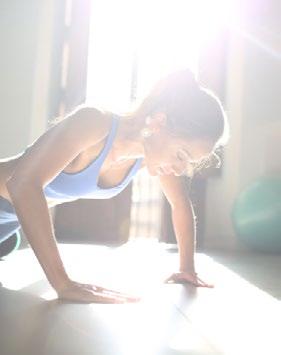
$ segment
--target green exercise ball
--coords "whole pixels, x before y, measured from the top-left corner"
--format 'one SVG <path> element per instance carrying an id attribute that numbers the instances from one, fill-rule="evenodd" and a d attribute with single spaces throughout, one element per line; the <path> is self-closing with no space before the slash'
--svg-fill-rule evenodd
<path id="1" fill-rule="evenodd" d="M 258 179 L 252 183 L 243 191 L 239 195 L 235 201 L 232 212 L 232 220 L 238 238 L 244 243 L 252 249 L 265 252 L 281 252 L 281 178 L 277 177 L 266 177 Z"/>

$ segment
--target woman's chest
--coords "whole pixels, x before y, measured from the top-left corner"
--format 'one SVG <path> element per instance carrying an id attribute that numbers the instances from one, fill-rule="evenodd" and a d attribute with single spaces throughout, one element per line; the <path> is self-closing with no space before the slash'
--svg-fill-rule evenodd
<path id="1" fill-rule="evenodd" d="M 47 190 L 45 193 L 49 207 L 52 207 L 58 204 L 71 201 L 84 196 L 84 198 L 109 198 L 115 195 L 119 190 L 120 185 L 120 192 L 127 186 L 136 172 L 144 166 L 143 160 L 127 160 L 116 163 L 109 157 L 102 162 L 101 166 L 95 166 L 96 156 L 91 156 L 90 158 L 84 154 L 81 154 L 69 164 L 66 167 L 63 171 L 68 174 L 76 174 L 86 169 L 85 174 L 81 174 L 81 177 L 72 179 L 70 175 L 60 175 L 59 180 L 55 179 L 51 184 L 51 191 Z M 57 197 L 57 192 L 61 196 Z M 63 193 L 66 197 L 62 198 Z M 112 188 L 118 187 L 118 190 Z"/>
<path id="2" fill-rule="evenodd" d="M 109 153 L 106 157 L 102 162 L 102 163 L 97 165 L 97 185 L 101 188 L 109 188 L 121 184 L 130 172 L 137 160 L 133 159 L 115 162 L 112 157 L 112 153 Z M 89 150 L 79 154 L 63 171 L 71 174 L 78 173 L 86 169 L 91 165 L 94 164 L 99 155 L 93 150 Z M 143 161 L 140 168 L 144 166 Z"/>

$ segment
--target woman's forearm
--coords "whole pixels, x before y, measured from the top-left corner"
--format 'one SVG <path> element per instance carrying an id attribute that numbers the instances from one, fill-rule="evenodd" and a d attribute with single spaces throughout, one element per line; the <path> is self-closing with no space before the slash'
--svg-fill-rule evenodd
<path id="1" fill-rule="evenodd" d="M 194 215 L 192 205 L 188 203 L 180 206 L 174 206 L 172 209 L 172 219 L 179 250 L 179 258 L 180 256 L 179 265 L 180 271 L 188 271 L 195 272 L 194 258 L 196 243 L 196 230 L 195 226 Z"/>
<path id="2" fill-rule="evenodd" d="M 21 226 L 32 248 L 50 283 L 56 290 L 64 287 L 64 286 L 69 280 L 63 265 L 56 242 L 54 234 L 54 230 L 46 199 L 42 188 L 29 186 L 21 186 L 11 184 L 7 186 L 10 195 Z"/>

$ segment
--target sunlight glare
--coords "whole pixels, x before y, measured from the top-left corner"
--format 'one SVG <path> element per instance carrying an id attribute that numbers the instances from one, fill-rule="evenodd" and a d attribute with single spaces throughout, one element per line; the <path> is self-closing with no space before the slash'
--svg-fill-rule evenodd
<path id="1" fill-rule="evenodd" d="M 200 48 L 208 38 L 216 35 L 224 24 L 229 18 L 231 1 L 215 0 L 211 2 L 206 0 L 193 1 L 179 0 L 150 0 L 136 1 L 122 0 L 117 2 L 112 0 L 95 0 L 92 4 L 88 65 L 87 102 L 99 106 L 118 111 L 127 111 L 130 107 L 131 82 L 134 58 L 137 57 L 137 97 L 143 97 L 156 80 L 172 71 L 188 67 L 196 73 Z"/>

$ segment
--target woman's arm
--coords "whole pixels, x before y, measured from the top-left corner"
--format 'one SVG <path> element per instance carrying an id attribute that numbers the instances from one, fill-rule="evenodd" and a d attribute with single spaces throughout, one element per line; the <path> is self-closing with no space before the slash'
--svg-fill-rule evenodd
<path id="1" fill-rule="evenodd" d="M 46 199 L 43 192 L 44 187 L 72 161 L 80 152 L 102 140 L 106 136 L 111 123 L 96 110 L 83 108 L 68 117 L 63 121 L 46 132 L 31 146 L 26 154 L 21 158 L 7 184 L 7 188 L 10 195 L 20 223 L 27 238 L 50 283 L 61 297 L 66 299 L 90 302 L 101 301 L 110 302 L 119 301 L 118 297 L 101 294 L 101 289 L 94 286 L 76 283 L 70 280 L 65 270 L 56 244 L 53 226 Z"/>
<path id="2" fill-rule="evenodd" d="M 178 204 L 171 207 L 172 211 L 172 219 L 175 233 L 178 245 L 179 253 L 179 271 L 184 272 L 195 272 L 194 258 L 196 242 L 195 218 L 192 207 L 191 202 L 187 196 L 187 201 L 183 204 Z"/>
<path id="3" fill-rule="evenodd" d="M 188 189 L 183 177 L 178 177 L 171 175 L 163 175 L 159 177 L 161 187 L 171 207 L 173 225 L 179 249 L 179 271 L 186 271 L 195 272 L 194 259 L 196 234 L 195 223 L 195 218 L 191 202 L 188 195 Z"/>
<path id="4" fill-rule="evenodd" d="M 183 177 L 179 177 L 172 175 L 161 175 L 159 178 L 162 189 L 171 206 L 172 216 L 172 221 L 178 245 L 179 253 L 179 271 L 170 276 L 166 281 L 180 282 L 189 282 L 197 286 L 213 287 L 213 285 L 206 284 L 205 282 L 198 278 L 197 274 L 195 271 L 195 262 L 194 257 L 196 246 L 196 234 L 195 217 L 191 201 L 189 200 L 187 185 Z"/>
<path id="5" fill-rule="evenodd" d="M 55 240 L 53 227 L 46 199 L 43 192 L 43 188 L 69 163 L 84 149 L 93 144 L 102 138 L 102 132 L 106 132 L 105 123 L 98 119 L 97 112 L 93 112 L 89 109 L 82 109 L 77 112 L 49 130 L 38 139 L 29 149 L 25 155 L 21 158 L 12 175 L 6 183 L 7 188 L 11 198 L 19 220 L 28 240 L 36 255 L 51 285 L 58 290 L 68 279 L 61 260 L 59 254 Z"/>
<path id="6" fill-rule="evenodd" d="M 53 226 L 47 204 L 42 187 L 33 185 L 29 182 L 23 182 L 23 186 L 15 185 L 15 179 L 13 182 L 8 184 L 8 190 L 10 195 L 19 220 L 23 230 L 33 250 L 51 285 L 55 290 L 59 291 L 65 287 L 70 281 L 65 270 L 56 244 Z"/>

